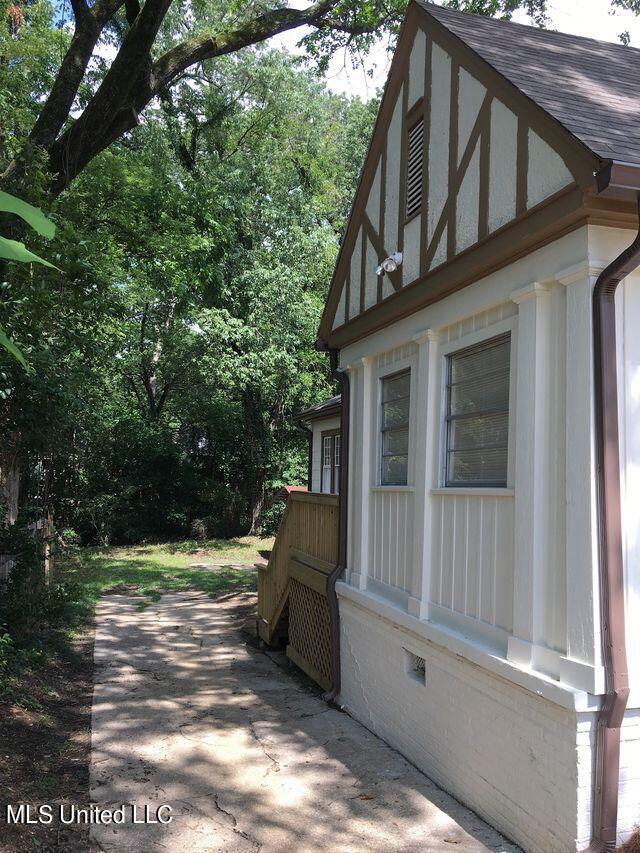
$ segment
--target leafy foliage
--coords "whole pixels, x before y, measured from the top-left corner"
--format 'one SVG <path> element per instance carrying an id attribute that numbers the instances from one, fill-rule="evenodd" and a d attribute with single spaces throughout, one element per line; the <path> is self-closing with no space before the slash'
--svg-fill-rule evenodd
<path id="1" fill-rule="evenodd" d="M 51 238 L 55 235 L 55 225 L 44 216 L 40 210 L 19 199 L 0 190 L 0 213 L 14 214 L 23 220 L 40 235 Z M 38 263 L 54 269 L 54 265 L 26 249 L 23 243 L 0 236 L 0 259 L 30 263 Z M 26 364 L 23 354 L 7 336 L 3 329 L 0 325 L 0 345 L 26 368 Z"/>
<path id="2" fill-rule="evenodd" d="M 333 393 L 325 359 L 313 345 L 340 238 L 378 105 L 328 94 L 319 74 L 337 49 L 346 49 L 356 58 L 383 34 L 394 40 L 406 0 L 326 0 L 297 10 L 281 0 L 264 2 L 199 0 L 192 4 L 77 0 L 70 9 L 37 0 L 13 4 L 0 19 L 0 180 L 4 189 L 47 212 L 57 225 L 56 234 L 34 234 L 29 250 L 46 256 L 62 273 L 38 264 L 0 266 L 0 293 L 5 331 L 30 364 L 29 372 L 0 350 L 0 495 L 23 524 L 50 511 L 84 541 L 133 543 L 167 536 L 228 535 L 257 530 L 274 494 L 283 484 L 305 482 L 305 443 L 290 423 L 292 413 Z M 449 0 L 448 5 L 504 18 L 523 7 L 543 26 L 546 0 Z M 297 29 L 306 51 L 307 64 L 264 46 L 271 35 Z M 8 238 L 21 242 L 23 232 L 12 223 Z"/>
<path id="3" fill-rule="evenodd" d="M 341 232 L 377 106 L 328 94 L 317 76 L 279 52 L 253 52 L 220 61 L 204 83 L 185 82 L 158 104 L 132 137 L 116 144 L 87 167 L 53 210 L 59 226 L 53 249 L 64 274 L 15 275 L 5 293 L 11 332 L 33 367 L 26 378 L 0 359 L 6 382 L 1 417 L 6 434 L 19 434 L 23 468 L 22 517 L 36 517 L 52 505 L 61 524 L 77 530 L 84 541 L 135 543 L 141 540 L 187 535 L 198 522 L 208 537 L 257 530 L 271 495 L 286 482 L 303 482 L 306 475 L 306 447 L 289 421 L 293 412 L 331 393 L 325 357 L 314 350 L 315 335 Z"/>

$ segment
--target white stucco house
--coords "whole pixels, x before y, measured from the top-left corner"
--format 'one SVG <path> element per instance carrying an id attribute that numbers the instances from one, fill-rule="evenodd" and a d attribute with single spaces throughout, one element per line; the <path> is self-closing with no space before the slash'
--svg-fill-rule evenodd
<path id="1" fill-rule="evenodd" d="M 640 50 L 516 25 L 412 1 L 408 8 L 319 330 L 319 347 L 330 351 L 342 388 L 342 421 L 315 419 L 312 490 L 331 491 L 322 472 L 324 438 L 341 433 L 340 553 L 324 587 L 332 632 L 331 698 L 511 839 L 533 853 L 611 849 L 640 823 L 640 295 L 638 212 L 640 180 Z M 304 556 L 296 552 L 298 578 L 304 583 Z"/>

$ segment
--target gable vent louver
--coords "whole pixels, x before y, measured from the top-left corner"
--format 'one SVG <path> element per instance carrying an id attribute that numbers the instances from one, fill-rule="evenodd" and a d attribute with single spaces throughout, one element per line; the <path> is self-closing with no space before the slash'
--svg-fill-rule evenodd
<path id="1" fill-rule="evenodd" d="M 424 123 L 422 118 L 408 130 L 408 140 L 406 188 L 406 218 L 412 217 L 422 207 L 422 177 L 424 134 Z"/>

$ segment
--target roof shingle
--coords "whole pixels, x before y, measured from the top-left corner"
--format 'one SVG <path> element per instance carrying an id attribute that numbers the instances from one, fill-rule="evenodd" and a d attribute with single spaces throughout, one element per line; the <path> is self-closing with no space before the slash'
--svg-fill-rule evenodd
<path id="1" fill-rule="evenodd" d="M 559 121 L 565 128 L 602 159 L 640 165 L 640 97 L 637 92 L 640 81 L 640 50 L 625 46 L 455 11 L 418 0 L 420 6 L 463 41 L 521 91 Z"/>

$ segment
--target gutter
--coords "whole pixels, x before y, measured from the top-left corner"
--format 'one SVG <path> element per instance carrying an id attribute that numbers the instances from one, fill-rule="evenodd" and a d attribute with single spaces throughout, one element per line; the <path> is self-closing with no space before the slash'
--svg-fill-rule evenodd
<path id="1" fill-rule="evenodd" d="M 638 195 L 638 232 L 632 244 L 604 269 L 597 280 L 593 294 L 593 327 L 596 452 L 596 474 L 602 646 L 607 689 L 598 715 L 595 754 L 595 785 L 592 841 L 588 849 L 592 853 L 615 850 L 616 844 L 619 785 L 619 769 L 621 728 L 629 694 L 629 683 L 626 651 L 620 472 L 615 304 L 615 293 L 620 282 L 640 265 L 640 195 Z"/>
<path id="2" fill-rule="evenodd" d="M 348 373 L 338 368 L 338 350 L 333 348 L 329 350 L 332 377 L 341 384 L 341 451 L 338 542 L 338 558 L 335 566 L 327 578 L 326 591 L 330 617 L 330 662 L 331 682 L 329 691 L 322 697 L 329 703 L 334 703 L 339 693 L 341 685 L 340 658 L 340 623 L 338 599 L 336 592 L 336 584 L 346 568 L 347 558 L 348 493 L 349 465 L 350 378 Z"/>

